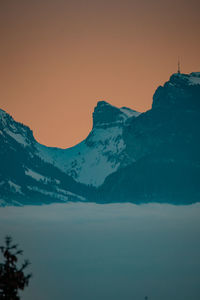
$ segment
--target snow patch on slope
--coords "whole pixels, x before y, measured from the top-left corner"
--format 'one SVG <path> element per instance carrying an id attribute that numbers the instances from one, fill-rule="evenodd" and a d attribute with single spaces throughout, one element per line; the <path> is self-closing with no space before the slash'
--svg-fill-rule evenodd
<path id="1" fill-rule="evenodd" d="M 120 108 L 121 113 L 122 112 L 129 118 L 135 116 L 133 117 L 137 117 L 142 113 L 133 110 L 129 108 L 125 107 L 121 107 L 123 108 Z"/>
<path id="2" fill-rule="evenodd" d="M 23 195 L 22 191 L 21 190 L 21 186 L 18 185 L 10 180 L 8 180 L 8 183 L 12 191 L 19 194 Z"/>
<path id="3" fill-rule="evenodd" d="M 200 85 L 200 77 L 191 77 L 189 80 L 190 85 Z"/>
<path id="4" fill-rule="evenodd" d="M 183 82 L 187 85 L 200 85 L 200 72 L 193 72 L 189 74 L 177 73 L 173 74 L 170 78 L 170 81 L 172 78 L 172 82 L 167 82 L 168 85 L 173 85 L 179 83 L 183 83 Z M 175 78 L 175 82 L 174 80 Z"/>
<path id="5" fill-rule="evenodd" d="M 14 139 L 17 140 L 15 141 L 21 144 L 25 147 L 29 144 L 26 142 L 26 138 L 22 135 L 20 133 L 16 133 L 12 132 L 9 130 L 5 130 L 6 133 Z"/>
<path id="6" fill-rule="evenodd" d="M 65 149 L 52 148 L 37 144 L 36 147 L 39 155 L 43 160 L 52 164 L 70 176 L 71 176 L 77 181 L 88 185 L 99 186 L 103 183 L 106 177 L 117 170 L 122 164 L 125 165 L 131 162 L 125 152 L 126 146 L 123 139 L 123 129 L 126 121 L 130 118 L 137 117 L 140 113 L 125 107 L 118 108 L 104 101 L 99 101 L 93 112 L 93 128 L 92 130 L 86 139 L 77 145 L 71 148 Z"/>
<path id="7" fill-rule="evenodd" d="M 56 189 L 56 191 L 50 191 L 39 188 L 36 186 L 27 186 L 27 188 L 31 191 L 37 192 L 46 196 L 57 199 L 61 201 L 66 202 L 73 198 L 75 198 L 80 201 L 84 201 L 87 200 L 83 197 L 67 191 L 60 189 Z"/>
<path id="8" fill-rule="evenodd" d="M 42 145 L 38 144 L 37 147 L 39 155 L 42 159 L 53 164 L 79 182 L 90 185 L 97 186 L 101 185 L 109 174 L 116 171 L 120 165 L 120 155 L 125 149 L 125 145 L 122 139 L 122 128 L 117 126 L 105 129 L 101 128 L 94 128 L 86 140 L 82 142 L 74 147 L 65 150 L 46 147 Z"/>
<path id="9" fill-rule="evenodd" d="M 41 181 L 48 182 L 50 179 L 30 169 L 27 169 L 25 172 L 26 175 L 31 177 L 37 181 Z"/>
<path id="10" fill-rule="evenodd" d="M 99 101 L 93 112 L 93 129 L 85 140 L 72 148 L 63 149 L 47 147 L 36 142 L 30 129 L 22 124 L 15 122 L 13 118 L 4 111 L 0 111 L 0 123 L 2 132 L 5 136 L 9 136 L 15 141 L 25 147 L 30 146 L 29 156 L 37 155 L 44 161 L 52 164 L 59 169 L 75 179 L 78 182 L 90 185 L 97 186 L 101 185 L 107 176 L 117 170 L 123 163 L 124 166 L 124 159 L 127 163 L 128 160 L 125 156 L 125 149 L 126 147 L 122 135 L 125 122 L 132 117 L 136 117 L 140 114 L 126 107 L 118 108 L 104 101 Z M 25 174 L 39 182 L 39 181 L 48 182 L 52 180 L 30 169 L 26 169 Z M 10 146 L 12 148 L 12 139 L 11 141 Z"/>

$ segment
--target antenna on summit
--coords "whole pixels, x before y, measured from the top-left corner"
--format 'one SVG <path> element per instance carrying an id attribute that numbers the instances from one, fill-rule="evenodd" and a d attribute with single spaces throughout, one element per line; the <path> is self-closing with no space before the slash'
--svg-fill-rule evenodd
<path id="1" fill-rule="evenodd" d="M 181 73 L 180 66 L 180 58 L 178 56 L 178 72 L 176 73 L 180 74 Z"/>

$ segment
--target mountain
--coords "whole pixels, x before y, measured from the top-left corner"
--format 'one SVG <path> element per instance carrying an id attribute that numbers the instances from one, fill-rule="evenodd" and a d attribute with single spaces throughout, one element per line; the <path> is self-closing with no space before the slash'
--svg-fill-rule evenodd
<path id="1" fill-rule="evenodd" d="M 144 113 L 140 113 L 126 107 L 118 108 L 104 101 L 98 102 L 93 113 L 93 127 L 87 138 L 76 146 L 66 149 L 62 149 L 44 146 L 36 141 L 31 130 L 26 126 L 17 122 L 8 114 L 0 109 L 0 205 L 15 204 L 35 204 L 72 201 L 95 201 L 99 203 L 107 202 L 128 201 L 136 203 L 149 202 L 192 203 L 200 200 L 200 186 L 199 182 L 200 174 L 200 141 L 199 137 L 200 125 L 200 71 L 189 74 L 174 73 L 165 84 L 157 89 L 153 97 L 152 108 Z"/>
<path id="2" fill-rule="evenodd" d="M 94 109 L 93 118 L 93 127 L 87 138 L 79 144 L 74 147 L 67 149 L 62 149 L 44 146 L 38 143 L 35 139 L 31 130 L 26 126 L 17 122 L 8 114 L 4 111 L 0 109 L 0 162 L 1 166 L 0 179 L 0 206 L 9 203 L 13 204 L 36 203 L 46 203 L 54 201 L 85 201 L 88 197 L 93 195 L 95 190 L 90 186 L 97 186 L 103 183 L 106 177 L 119 168 L 132 162 L 127 156 L 125 152 L 125 146 L 122 137 L 123 126 L 130 117 L 136 118 L 140 113 L 125 107 L 117 108 L 104 101 L 100 101 Z"/>
<path id="3" fill-rule="evenodd" d="M 123 128 L 129 118 L 136 118 L 140 113 L 137 112 L 125 107 L 121 108 L 115 107 L 104 101 L 100 101 L 95 108 L 93 114 L 93 127 L 87 138 L 79 144 L 71 148 L 65 149 L 54 148 L 48 147 L 38 144 L 36 146 L 39 156 L 45 161 L 54 165 L 77 181 L 89 185 L 96 186 L 100 186 L 108 175 L 114 172 L 121 167 L 128 165 L 132 162 L 126 153 L 126 147 L 122 137 Z"/>
<path id="4" fill-rule="evenodd" d="M 22 124 L 17 122 L 8 114 L 4 111 L 0 110 L 0 182 L 0 206 L 11 204 L 17 205 L 30 204 L 36 204 L 56 202 L 77 201 L 85 201 L 87 194 L 92 189 L 78 183 L 70 177 L 54 166 L 42 160 L 37 154 L 37 144 L 30 129 Z"/>
<path id="5" fill-rule="evenodd" d="M 173 74 L 168 82 L 158 88 L 153 97 L 152 109 L 142 114 L 136 119 L 130 119 L 123 132 L 123 137 L 126 148 L 127 155 L 135 161 L 128 166 L 107 177 L 104 184 L 99 188 L 99 200 L 108 201 L 120 201 L 145 202 L 153 201 L 158 202 L 183 203 L 190 203 L 200 200 L 200 138 L 199 134 L 200 130 L 200 72 L 188 74 Z"/>

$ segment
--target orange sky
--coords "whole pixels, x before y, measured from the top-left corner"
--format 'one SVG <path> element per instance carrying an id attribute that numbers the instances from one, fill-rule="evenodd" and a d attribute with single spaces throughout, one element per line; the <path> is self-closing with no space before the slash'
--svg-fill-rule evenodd
<path id="1" fill-rule="evenodd" d="M 141 111 L 151 108 L 152 96 L 157 86 L 164 83 L 177 68 L 177 57 L 181 56 L 182 72 L 200 71 L 200 2 L 196 0 L 136 0 L 97 0 L 21 0 L 0 1 L 0 80 L 1 84 L 0 93 L 0 107 L 10 113 L 17 121 L 21 121 L 32 129 L 37 140 L 42 143 L 50 146 L 67 147 L 71 146 L 85 138 L 92 126 L 92 111 L 98 100 L 105 100 L 116 106 L 126 106 Z"/>

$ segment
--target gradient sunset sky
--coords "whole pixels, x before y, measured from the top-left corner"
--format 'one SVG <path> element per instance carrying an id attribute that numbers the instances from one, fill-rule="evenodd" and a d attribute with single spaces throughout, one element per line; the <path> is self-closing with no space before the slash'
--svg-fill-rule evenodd
<path id="1" fill-rule="evenodd" d="M 153 94 L 156 88 L 168 80 L 170 75 L 177 71 L 177 60 L 180 55 L 182 72 L 187 73 L 200 70 L 200 0 L 145 0 L 119 0 L 70 0 L 0 0 L 0 37 L 1 41 L 0 52 L 0 107 L 8 112 L 17 120 L 29 126 L 33 131 L 35 138 L 40 142 L 49 146 L 68 147 L 73 145 L 85 138 L 92 126 L 92 113 L 97 101 L 104 100 L 119 107 L 126 106 L 139 111 L 145 111 L 151 107 Z"/>

